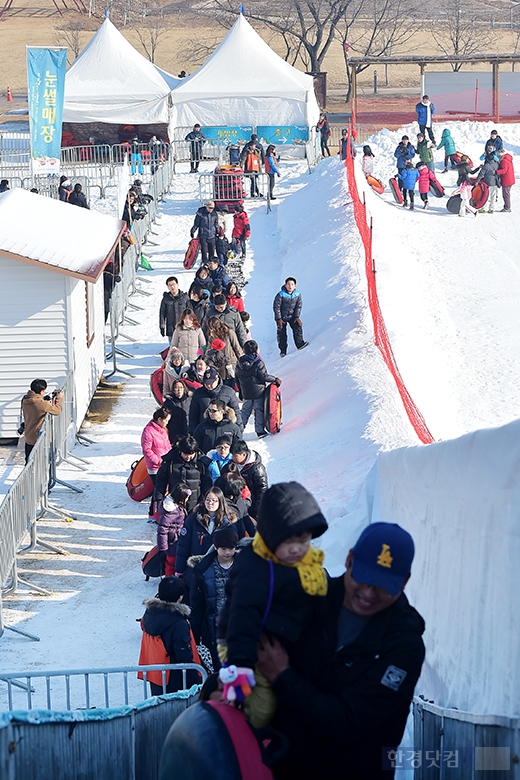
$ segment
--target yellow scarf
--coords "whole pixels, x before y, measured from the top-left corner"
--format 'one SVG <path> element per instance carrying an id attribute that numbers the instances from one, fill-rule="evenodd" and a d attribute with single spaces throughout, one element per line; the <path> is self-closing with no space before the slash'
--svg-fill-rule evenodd
<path id="1" fill-rule="evenodd" d="M 293 568 L 297 568 L 300 579 L 301 585 L 305 593 L 314 596 L 325 596 L 327 593 L 327 577 L 322 565 L 324 560 L 325 554 L 322 550 L 310 547 L 304 557 L 299 561 L 293 564 L 289 564 L 285 563 L 276 557 L 266 545 L 260 534 L 257 532 L 253 539 L 252 545 L 255 553 L 265 560 L 270 561 L 276 564 Z"/>

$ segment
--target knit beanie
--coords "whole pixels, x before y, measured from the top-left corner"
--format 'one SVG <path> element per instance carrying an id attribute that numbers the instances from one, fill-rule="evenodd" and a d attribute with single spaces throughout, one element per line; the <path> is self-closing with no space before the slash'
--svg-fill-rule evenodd
<path id="1" fill-rule="evenodd" d="M 297 482 L 277 483 L 267 490 L 262 497 L 257 518 L 257 529 L 268 548 L 274 553 L 277 547 L 284 541 L 290 537 L 307 531 L 311 532 L 313 539 L 320 536 L 328 529 L 327 521 L 321 512 L 318 504 L 310 492 Z"/>
<path id="2" fill-rule="evenodd" d="M 235 548 L 238 543 L 238 536 L 235 530 L 230 526 L 226 526 L 214 532 L 212 541 L 215 548 Z"/>

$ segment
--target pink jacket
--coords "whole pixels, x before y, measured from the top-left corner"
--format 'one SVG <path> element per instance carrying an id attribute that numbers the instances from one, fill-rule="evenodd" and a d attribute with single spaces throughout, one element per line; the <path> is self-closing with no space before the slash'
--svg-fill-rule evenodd
<path id="1" fill-rule="evenodd" d="M 154 421 L 152 419 L 145 427 L 142 433 L 141 440 L 142 451 L 144 456 L 147 469 L 149 474 L 156 474 L 161 464 L 162 456 L 169 452 L 171 447 L 167 428 L 162 427 Z"/>
<path id="2" fill-rule="evenodd" d="M 429 192 L 431 180 L 435 179 L 434 173 L 425 166 L 421 166 L 419 170 L 418 188 L 420 194 L 424 194 Z"/>

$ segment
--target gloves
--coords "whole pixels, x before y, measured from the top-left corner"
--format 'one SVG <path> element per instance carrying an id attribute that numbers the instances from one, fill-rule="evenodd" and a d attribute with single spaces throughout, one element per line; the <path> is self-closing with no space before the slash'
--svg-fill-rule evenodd
<path id="1" fill-rule="evenodd" d="M 222 667 L 219 672 L 219 678 L 224 684 L 223 697 L 231 702 L 235 701 L 242 702 L 251 694 L 251 690 L 256 684 L 253 669 L 245 667 L 237 667 L 233 665 Z"/>
<path id="2" fill-rule="evenodd" d="M 161 328 L 160 331 L 162 337 L 165 337 L 165 329 L 163 328 Z"/>
<path id="3" fill-rule="evenodd" d="M 280 319 L 276 320 L 277 327 L 278 329 L 282 329 L 284 325 L 284 323 L 283 319 Z"/>
<path id="4" fill-rule="evenodd" d="M 190 233 L 192 240 L 195 236 L 195 233 L 196 231 L 192 229 L 190 232 Z"/>
<path id="5" fill-rule="evenodd" d="M 299 318 L 295 318 L 293 321 L 296 326 L 302 327 L 302 323 L 300 319 Z"/>
<path id="6" fill-rule="evenodd" d="M 279 178 L 281 174 L 279 173 L 276 174 Z"/>
<path id="7" fill-rule="evenodd" d="M 282 380 L 279 378 L 275 378 L 275 380 L 274 385 L 275 383 L 277 387 L 280 387 L 282 383 Z"/>

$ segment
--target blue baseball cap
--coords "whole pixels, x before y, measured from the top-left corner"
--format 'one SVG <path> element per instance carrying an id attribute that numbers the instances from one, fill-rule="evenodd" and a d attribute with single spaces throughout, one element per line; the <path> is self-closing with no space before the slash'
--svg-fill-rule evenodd
<path id="1" fill-rule="evenodd" d="M 394 596 L 399 594 L 411 570 L 411 566 L 414 556 L 414 544 L 411 535 L 397 524 L 378 522 L 370 525 L 364 530 L 358 539 L 352 551 L 353 555 L 352 578 L 357 582 L 382 588 Z"/>

